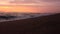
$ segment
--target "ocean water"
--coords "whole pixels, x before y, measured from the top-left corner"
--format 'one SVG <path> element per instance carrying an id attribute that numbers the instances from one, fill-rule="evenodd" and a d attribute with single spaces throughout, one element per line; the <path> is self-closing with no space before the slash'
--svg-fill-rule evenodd
<path id="1" fill-rule="evenodd" d="M 45 14 L 37 13 L 12 13 L 8 14 L 10 13 L 6 14 L 2 13 L 4 14 L 0 14 L 0 22 L 9 21 L 20 20 L 25 19 L 38 17 L 43 16 L 51 15 L 52 14 L 44 13 Z"/>

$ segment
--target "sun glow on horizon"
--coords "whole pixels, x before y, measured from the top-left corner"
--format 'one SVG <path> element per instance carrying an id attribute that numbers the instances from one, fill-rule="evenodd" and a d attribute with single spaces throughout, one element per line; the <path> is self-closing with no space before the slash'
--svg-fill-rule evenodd
<path id="1" fill-rule="evenodd" d="M 29 6 L 0 6 L 0 12 L 3 12 L 1 11 L 6 12 L 36 12 L 37 10 L 37 9 L 34 5 L 33 7 Z"/>
<path id="2" fill-rule="evenodd" d="M 11 2 L 12 0 L 8 0 L 4 1 L 6 0 L 1 0 L 0 3 L 0 12 L 28 12 L 26 13 L 31 12 L 35 12 L 39 10 L 35 7 L 40 5 L 41 4 L 31 3 L 30 0 L 27 4 L 26 1 L 26 0 L 21 1 L 21 3 L 17 3 L 20 1 L 18 0 L 13 0 L 14 2 L 13 3 Z M 15 2 L 15 1 L 16 1 L 17 2 Z M 30 2 L 30 3 L 29 4 L 29 2 Z"/>
<path id="3" fill-rule="evenodd" d="M 60 12 L 60 1 L 47 0 L 0 0 L 0 12 L 22 12 L 29 13 L 27 12 L 36 13 L 49 13 L 56 12 Z"/>

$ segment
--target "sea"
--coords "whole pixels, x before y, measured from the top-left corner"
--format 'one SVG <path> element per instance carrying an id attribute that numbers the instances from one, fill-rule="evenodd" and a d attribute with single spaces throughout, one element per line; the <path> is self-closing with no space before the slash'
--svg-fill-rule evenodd
<path id="1" fill-rule="evenodd" d="M 55 13 L 50 14 L 52 13 L 0 13 L 0 22 L 10 21 L 19 20 L 31 18 L 36 18 L 37 17 L 50 15 L 54 14 Z"/>

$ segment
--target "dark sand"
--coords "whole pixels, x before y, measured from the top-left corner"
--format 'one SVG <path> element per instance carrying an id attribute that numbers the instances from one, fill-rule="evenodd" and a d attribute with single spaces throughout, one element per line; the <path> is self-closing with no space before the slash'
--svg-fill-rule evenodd
<path id="1" fill-rule="evenodd" d="M 0 34 L 59 34 L 60 30 L 60 14 L 55 14 L 53 15 L 45 16 L 33 18 L 21 20 L 13 21 L 5 22 L 1 22 L 0 25 Z"/>

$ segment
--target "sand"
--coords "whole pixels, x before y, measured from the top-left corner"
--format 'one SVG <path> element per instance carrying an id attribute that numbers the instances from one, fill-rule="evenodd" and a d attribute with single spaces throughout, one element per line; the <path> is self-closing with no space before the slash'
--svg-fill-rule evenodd
<path id="1" fill-rule="evenodd" d="M 0 22 L 0 28 L 1 34 L 58 34 L 60 30 L 60 14 L 55 14 L 53 15 L 43 16 L 39 17 L 26 19 L 13 21 Z"/>

